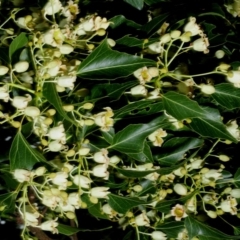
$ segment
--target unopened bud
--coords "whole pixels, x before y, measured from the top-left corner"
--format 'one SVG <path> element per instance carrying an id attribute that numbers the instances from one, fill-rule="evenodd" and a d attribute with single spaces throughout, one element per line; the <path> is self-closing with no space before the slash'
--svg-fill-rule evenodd
<path id="1" fill-rule="evenodd" d="M 94 105 L 91 103 L 86 103 L 81 107 L 88 110 L 93 108 Z"/>
<path id="2" fill-rule="evenodd" d="M 66 112 L 70 112 L 74 110 L 74 106 L 72 105 L 67 105 L 63 106 L 63 108 Z"/>
<path id="3" fill-rule="evenodd" d="M 219 50 L 215 52 L 215 57 L 219 59 L 223 58 L 225 54 L 226 53 L 222 50 Z"/>
<path id="4" fill-rule="evenodd" d="M 180 37 L 181 33 L 181 31 L 177 30 L 173 30 L 173 32 L 172 30 L 170 34 L 171 38 L 176 39 Z"/>
<path id="5" fill-rule="evenodd" d="M 106 32 L 104 29 L 101 29 L 97 30 L 96 34 L 99 36 L 103 36 L 107 33 Z"/>
<path id="6" fill-rule="evenodd" d="M 226 155 L 220 155 L 218 156 L 219 160 L 220 160 L 224 162 L 226 162 L 230 160 L 230 158 Z"/>
<path id="7" fill-rule="evenodd" d="M 18 121 L 12 121 L 11 124 L 14 128 L 20 128 L 21 127 L 21 123 Z"/>
<path id="8" fill-rule="evenodd" d="M 21 61 L 17 62 L 14 66 L 14 69 L 16 72 L 21 73 L 27 71 L 29 67 L 29 63 L 26 61 Z"/>

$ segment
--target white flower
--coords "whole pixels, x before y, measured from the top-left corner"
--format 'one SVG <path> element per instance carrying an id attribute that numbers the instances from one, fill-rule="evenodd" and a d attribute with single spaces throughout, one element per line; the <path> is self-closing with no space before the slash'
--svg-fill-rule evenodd
<path id="1" fill-rule="evenodd" d="M 234 198 L 240 198 L 240 189 L 232 189 L 230 193 L 230 195 Z"/>
<path id="2" fill-rule="evenodd" d="M 39 108 L 38 108 L 34 106 L 28 106 L 30 107 L 26 107 L 24 111 L 24 114 L 27 116 L 34 118 L 40 115 L 40 111 Z"/>
<path id="3" fill-rule="evenodd" d="M 60 201 L 61 200 L 60 195 L 60 190 L 55 188 L 50 188 L 52 189 L 43 191 L 43 194 L 42 203 L 46 206 L 52 209 L 52 210 L 56 208 L 56 207 Z"/>
<path id="4" fill-rule="evenodd" d="M 28 102 L 32 100 L 32 97 L 28 94 L 26 94 L 26 97 L 20 96 L 15 96 L 12 101 L 12 105 L 16 108 L 19 109 L 23 109 L 27 107 L 28 103 Z"/>
<path id="5" fill-rule="evenodd" d="M 76 193 L 70 193 L 68 197 L 68 203 L 72 205 L 77 209 L 81 206 L 81 200 L 79 196 L 79 193 L 75 192 Z"/>
<path id="6" fill-rule="evenodd" d="M 19 72 L 17 73 L 22 73 L 28 70 L 29 66 L 29 63 L 26 61 L 20 61 L 16 63 L 16 65 L 15 63 L 13 67 L 14 71 Z"/>
<path id="7" fill-rule="evenodd" d="M 60 1 L 58 0 L 49 0 L 45 5 L 43 8 L 44 15 L 53 15 L 57 13 L 62 9 L 62 5 Z"/>
<path id="8" fill-rule="evenodd" d="M 53 152 L 58 152 L 62 150 L 63 148 L 64 150 L 64 145 L 58 140 L 54 140 L 56 141 L 51 141 L 48 146 L 48 149 Z"/>
<path id="9" fill-rule="evenodd" d="M 184 230 L 178 233 L 178 235 L 177 240 L 188 240 L 189 239 L 187 230 L 185 228 Z"/>
<path id="10" fill-rule="evenodd" d="M 237 209 L 236 207 L 238 203 L 237 202 L 235 198 L 230 197 L 226 200 L 221 202 L 220 207 L 222 210 L 222 211 L 231 213 L 231 215 L 236 215 L 237 213 Z"/>
<path id="11" fill-rule="evenodd" d="M 133 75 L 139 80 L 141 84 L 145 84 L 147 82 L 151 81 L 152 78 L 157 76 L 159 75 L 159 71 L 158 68 L 154 67 L 149 68 L 145 67 L 139 69 L 135 71 L 134 71 Z"/>
<path id="12" fill-rule="evenodd" d="M 232 71 L 228 73 L 227 80 L 232 83 L 237 84 L 235 83 L 240 83 L 240 70 L 236 71 Z"/>
<path id="13" fill-rule="evenodd" d="M 82 188 L 88 188 L 86 189 L 90 188 L 90 183 L 93 181 L 88 178 L 84 176 L 80 175 L 75 175 L 77 176 L 74 176 L 73 180 L 74 184 Z"/>
<path id="14" fill-rule="evenodd" d="M 57 78 L 57 82 L 58 86 L 71 89 L 71 91 L 74 87 L 74 82 L 75 82 L 77 77 L 75 76 L 62 76 Z"/>
<path id="15" fill-rule="evenodd" d="M 106 110 L 106 111 L 98 113 L 99 114 L 94 115 L 94 120 L 96 125 L 100 126 L 102 131 L 109 131 L 110 127 L 112 127 L 114 123 L 114 120 L 111 118 L 115 115 L 114 114 L 112 110 L 110 107 L 103 108 Z"/>
<path id="16" fill-rule="evenodd" d="M 161 42 L 157 42 L 150 44 L 148 47 L 148 48 L 150 51 L 150 53 L 156 53 L 154 54 L 161 53 L 162 53 L 164 49 Z"/>
<path id="17" fill-rule="evenodd" d="M 58 207 L 62 210 L 60 211 L 69 212 L 74 212 L 75 211 L 75 207 L 68 202 L 64 202 L 60 201 Z"/>
<path id="18" fill-rule="evenodd" d="M 71 54 L 69 53 L 73 52 L 74 48 L 70 45 L 68 44 L 64 44 L 60 46 L 59 49 L 62 54 Z"/>
<path id="19" fill-rule="evenodd" d="M 201 84 L 200 86 L 201 90 L 201 92 L 205 94 L 210 95 L 214 93 L 215 93 L 215 89 L 214 86 L 205 84 Z"/>
<path id="20" fill-rule="evenodd" d="M 138 226 L 149 226 L 150 221 L 146 214 L 147 213 L 141 213 L 141 214 L 135 217 L 135 224 Z"/>
<path id="21" fill-rule="evenodd" d="M 91 189 L 90 188 L 90 193 L 92 197 L 99 198 L 107 198 L 107 195 L 111 192 L 106 191 L 110 188 L 106 187 L 95 187 Z"/>
<path id="22" fill-rule="evenodd" d="M 0 100 L 1 98 L 4 102 L 8 102 L 9 98 L 10 99 L 8 86 L 6 85 L 2 85 L 4 86 L 0 87 Z"/>
<path id="23" fill-rule="evenodd" d="M 145 176 L 144 178 L 149 180 L 152 181 L 156 181 L 159 177 L 161 175 L 156 172 L 152 172 L 154 173 L 151 173 Z"/>
<path id="24" fill-rule="evenodd" d="M 68 174 L 65 172 L 57 172 L 55 173 L 51 176 L 50 177 L 53 183 L 53 184 L 58 185 L 60 190 L 63 189 L 61 190 L 65 190 L 67 187 L 68 182 L 67 177 L 68 179 Z"/>
<path id="25" fill-rule="evenodd" d="M 46 221 L 42 223 L 41 222 L 40 228 L 45 231 L 49 231 L 53 233 L 54 235 L 55 233 L 58 234 L 58 229 L 56 228 L 58 225 L 57 218 L 54 220 L 52 220 Z"/>
<path id="26" fill-rule="evenodd" d="M 194 169 L 198 169 L 202 167 L 203 161 L 203 160 L 195 158 L 191 160 L 191 163 L 187 165 L 188 172 L 189 171 L 190 171 Z"/>
<path id="27" fill-rule="evenodd" d="M 38 212 L 31 213 L 27 212 L 25 212 L 24 215 L 24 219 L 26 226 L 37 226 L 38 224 L 38 219 L 40 215 Z"/>
<path id="28" fill-rule="evenodd" d="M 49 30 L 45 33 L 42 35 L 42 40 L 44 44 L 47 44 L 52 46 L 53 47 L 61 46 L 63 42 L 64 38 L 64 36 L 61 31 L 60 29 L 51 29 Z"/>
<path id="29" fill-rule="evenodd" d="M 239 140 L 240 138 L 240 134 L 239 127 L 235 119 L 234 121 L 232 121 L 227 124 L 227 128 L 226 128 L 229 133 L 235 138 Z"/>
<path id="30" fill-rule="evenodd" d="M 209 52 L 208 48 L 207 48 L 209 45 L 208 38 L 204 37 L 202 37 L 198 39 L 193 42 L 192 45 L 193 49 L 196 51 L 207 53 Z"/>
<path id="31" fill-rule="evenodd" d="M 106 180 L 108 180 L 109 176 L 109 172 L 107 171 L 108 165 L 109 164 L 100 164 L 98 165 L 94 167 L 93 166 L 92 173 L 94 176 L 104 178 Z"/>
<path id="32" fill-rule="evenodd" d="M 5 66 L 1 65 L 0 68 L 0 76 L 2 76 L 6 74 L 9 70 L 9 68 Z"/>
<path id="33" fill-rule="evenodd" d="M 109 204 L 104 204 L 102 207 L 103 212 L 108 215 L 111 215 L 109 216 L 110 218 L 115 216 L 116 214 L 116 212 L 111 208 Z"/>
<path id="34" fill-rule="evenodd" d="M 185 211 L 184 208 L 185 207 L 179 204 L 178 204 L 174 206 L 171 211 L 171 215 L 174 216 L 176 221 L 180 221 L 181 219 L 186 217 L 188 216 Z"/>
<path id="35" fill-rule="evenodd" d="M 167 135 L 166 131 L 165 131 L 161 128 L 155 131 L 151 134 L 148 137 L 148 138 L 152 143 L 155 146 L 161 147 L 161 146 L 163 142 L 163 141 L 162 137 L 166 137 Z"/>
<path id="36" fill-rule="evenodd" d="M 130 89 L 131 94 L 134 96 L 146 96 L 147 94 L 147 89 L 142 85 L 138 85 Z"/>
<path id="37" fill-rule="evenodd" d="M 15 179 L 19 182 L 21 183 L 27 181 L 25 182 L 29 182 L 31 178 L 31 172 L 27 170 L 23 169 L 15 169 L 13 173 L 14 179 Z"/>
<path id="38" fill-rule="evenodd" d="M 196 213 L 197 205 L 196 197 L 193 197 L 188 200 L 187 201 L 185 205 L 188 211 Z"/>
<path id="39" fill-rule="evenodd" d="M 202 31 L 201 31 L 199 26 L 196 22 L 196 18 L 195 17 L 191 17 L 190 16 L 189 21 L 184 27 L 184 32 L 191 32 L 191 36 L 194 36 L 202 33 Z"/>
<path id="40" fill-rule="evenodd" d="M 108 23 L 106 18 L 102 18 L 99 16 L 97 16 L 94 20 L 94 30 L 103 29 L 107 29 L 110 23 L 109 21 Z"/>
<path id="41" fill-rule="evenodd" d="M 39 167 L 35 170 L 34 171 L 34 175 L 37 176 L 43 176 L 44 174 L 47 170 L 43 165 L 43 167 Z"/>
<path id="42" fill-rule="evenodd" d="M 203 174 L 202 175 L 202 180 L 201 180 L 203 184 L 209 184 L 210 182 L 214 182 L 222 177 L 222 175 L 218 170 L 212 169 L 207 172 Z"/>
<path id="43" fill-rule="evenodd" d="M 60 67 L 61 67 L 62 62 L 58 59 L 56 60 L 54 60 L 47 63 L 45 67 L 46 71 L 46 72 L 50 77 L 54 77 L 58 75 Z"/>
<path id="44" fill-rule="evenodd" d="M 101 149 L 101 151 L 99 152 L 94 153 L 93 158 L 94 161 L 98 163 L 109 163 L 108 151 L 105 149 Z"/>
<path id="45" fill-rule="evenodd" d="M 178 183 L 176 184 L 175 184 L 173 188 L 175 192 L 179 195 L 187 195 L 187 187 L 183 184 Z"/>
<path id="46" fill-rule="evenodd" d="M 48 135 L 50 139 L 55 140 L 61 140 L 62 144 L 63 143 L 66 141 L 66 137 L 65 130 L 63 126 L 63 124 L 60 124 L 59 126 L 51 128 L 49 131 Z"/>
<path id="47" fill-rule="evenodd" d="M 32 16 L 30 15 L 26 15 L 28 16 L 18 18 L 16 21 L 16 24 L 21 28 L 27 29 L 30 30 L 28 26 L 28 23 L 32 21 Z"/>
<path id="48" fill-rule="evenodd" d="M 165 234 L 161 231 L 153 231 L 151 234 L 152 239 L 155 240 L 167 240 L 166 234 Z"/>

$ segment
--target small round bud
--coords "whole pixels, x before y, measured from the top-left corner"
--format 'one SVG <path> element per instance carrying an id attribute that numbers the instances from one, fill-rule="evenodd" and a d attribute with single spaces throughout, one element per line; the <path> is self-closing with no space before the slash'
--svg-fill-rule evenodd
<path id="1" fill-rule="evenodd" d="M 72 105 L 67 105 L 63 106 L 63 108 L 66 112 L 70 112 L 74 110 L 74 106 Z"/>
<path id="2" fill-rule="evenodd" d="M 75 215 L 73 212 L 67 212 L 66 215 L 67 218 L 70 219 L 75 219 L 76 216 Z"/>
<path id="3" fill-rule="evenodd" d="M 116 43 L 113 39 L 109 38 L 107 39 L 107 43 L 108 43 L 110 47 L 114 47 L 116 44 Z"/>
<path id="4" fill-rule="evenodd" d="M 200 86 L 201 90 L 201 92 L 205 94 L 210 95 L 214 93 L 215 93 L 215 89 L 214 86 L 205 84 L 201 84 Z"/>
<path id="5" fill-rule="evenodd" d="M 95 45 L 93 44 L 88 44 L 87 46 L 89 50 L 93 50 L 95 47 Z"/>
<path id="6" fill-rule="evenodd" d="M 84 121 L 84 125 L 89 126 L 91 126 L 95 124 L 95 122 L 93 120 L 89 119 L 85 120 Z"/>
<path id="7" fill-rule="evenodd" d="M 223 58 L 225 54 L 226 53 L 222 50 L 219 50 L 215 52 L 215 57 L 219 59 Z"/>
<path id="8" fill-rule="evenodd" d="M 0 76 L 2 76 L 6 74 L 9 70 L 9 68 L 5 66 L 0 66 Z"/>
<path id="9" fill-rule="evenodd" d="M 71 157 L 75 155 L 75 150 L 71 149 L 67 152 L 66 156 L 67 154 L 67 157 Z"/>
<path id="10" fill-rule="evenodd" d="M 173 32 L 172 30 L 170 34 L 171 38 L 176 39 L 180 37 L 181 33 L 181 31 L 177 30 L 173 30 Z"/>
<path id="11" fill-rule="evenodd" d="M 92 196 L 91 195 L 89 199 L 90 201 L 91 202 L 95 204 L 99 203 L 98 202 L 98 198 Z"/>
<path id="12" fill-rule="evenodd" d="M 217 213 L 213 211 L 209 210 L 211 211 L 207 211 L 207 214 L 209 217 L 215 219 L 213 218 L 217 218 Z"/>
<path id="13" fill-rule="evenodd" d="M 18 121 L 12 121 L 11 124 L 14 128 L 20 128 L 21 127 L 21 123 Z"/>
<path id="14" fill-rule="evenodd" d="M 224 162 L 226 162 L 230 160 L 230 158 L 226 155 L 220 155 L 218 156 L 219 160 L 220 160 Z"/>
<path id="15" fill-rule="evenodd" d="M 87 110 L 92 109 L 94 105 L 91 103 L 86 103 L 81 107 Z"/>
<path id="16" fill-rule="evenodd" d="M 99 36 L 104 36 L 106 33 L 105 29 L 100 29 L 98 30 L 97 30 L 96 34 Z"/>
<path id="17" fill-rule="evenodd" d="M 90 151 L 90 149 L 88 148 L 80 148 L 78 152 L 80 156 L 83 156 L 87 155 Z"/>
<path id="18" fill-rule="evenodd" d="M 71 45 L 67 44 L 63 44 L 63 45 L 59 47 L 60 53 L 63 54 L 71 54 L 69 53 L 73 52 L 74 49 Z"/>
<path id="19" fill-rule="evenodd" d="M 27 107 L 26 107 L 24 111 L 24 114 L 27 116 L 34 118 L 40 115 L 40 111 L 37 107 L 31 106 Z"/>
<path id="20" fill-rule="evenodd" d="M 183 33 L 180 37 L 180 38 L 182 42 L 190 42 L 191 40 L 191 36 L 192 36 L 191 32 L 187 32 Z"/>
<path id="21" fill-rule="evenodd" d="M 48 115 L 50 116 L 54 116 L 56 114 L 56 110 L 54 109 L 49 109 L 47 112 Z"/>
<path id="22" fill-rule="evenodd" d="M 143 189 L 141 185 L 135 185 L 133 188 L 134 191 L 137 192 L 141 192 Z"/>
<path id="23" fill-rule="evenodd" d="M 27 71 L 29 67 L 29 63 L 26 61 L 21 61 L 17 62 L 14 66 L 14 69 L 16 72 L 21 73 Z"/>
<path id="24" fill-rule="evenodd" d="M 42 122 L 45 124 L 49 126 L 50 125 L 54 122 L 53 121 L 51 118 L 47 118 Z"/>
<path id="25" fill-rule="evenodd" d="M 174 188 L 173 188 L 176 193 L 180 195 L 186 195 L 187 193 L 187 189 L 185 185 L 184 184 L 180 184 L 178 183 L 174 185 Z"/>

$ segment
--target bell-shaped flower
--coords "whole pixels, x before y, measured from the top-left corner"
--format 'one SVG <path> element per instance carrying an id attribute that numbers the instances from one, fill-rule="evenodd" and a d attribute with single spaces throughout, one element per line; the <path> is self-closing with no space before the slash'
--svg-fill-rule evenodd
<path id="1" fill-rule="evenodd" d="M 196 19 L 195 17 L 191 17 L 190 16 L 189 21 L 184 27 L 184 32 L 191 32 L 191 36 L 196 36 L 194 35 L 202 34 L 202 30 L 201 30 L 199 25 L 196 23 Z"/>
<path id="2" fill-rule="evenodd" d="M 163 141 L 162 137 L 166 137 L 167 135 L 166 130 L 165 132 L 162 128 L 160 129 L 159 129 L 155 131 L 151 134 L 148 137 L 148 138 L 152 143 L 155 146 L 161 147 L 161 146 L 163 142 Z"/>
<path id="3" fill-rule="evenodd" d="M 201 52 L 207 53 L 209 52 L 208 47 L 209 45 L 208 38 L 204 37 L 202 37 L 196 40 L 192 43 L 193 50 Z"/>
<path id="4" fill-rule="evenodd" d="M 84 176 L 80 175 L 75 175 L 73 179 L 74 184 L 82 188 L 86 188 L 86 189 L 90 188 L 90 185 L 91 183 L 93 181 L 88 178 Z"/>
<path id="5" fill-rule="evenodd" d="M 81 206 L 81 200 L 79 196 L 79 193 L 75 192 L 71 193 L 70 193 L 68 197 L 68 203 L 72 205 L 77 209 Z"/>
<path id="6" fill-rule="evenodd" d="M 0 66 L 0 76 L 2 76 L 6 74 L 7 72 L 8 74 L 9 68 L 8 67 L 1 65 Z"/>
<path id="7" fill-rule="evenodd" d="M 107 198 L 107 195 L 111 192 L 106 191 L 110 188 L 108 187 L 95 187 L 91 189 L 90 190 L 90 194 L 92 197 L 99 198 Z"/>
<path id="8" fill-rule="evenodd" d="M 212 169 L 207 172 L 203 174 L 202 173 L 202 177 L 201 182 L 204 184 L 210 184 L 208 183 L 213 182 L 217 181 L 217 180 L 222 178 L 222 175 L 218 170 Z"/>
<path id="9" fill-rule="evenodd" d="M 59 126 L 51 128 L 48 133 L 49 138 L 53 140 L 58 140 L 62 142 L 63 143 L 67 142 L 66 141 L 66 137 L 65 130 L 63 124 L 60 124 Z"/>
<path id="10" fill-rule="evenodd" d="M 95 165 L 97 166 L 93 167 L 92 172 L 93 175 L 97 177 L 104 178 L 102 179 L 108 180 L 109 176 L 109 172 L 107 171 L 108 167 L 108 164 L 98 164 L 100 165 Z"/>
<path id="11" fill-rule="evenodd" d="M 31 95 L 27 94 L 25 96 L 27 97 L 19 96 L 15 96 L 12 101 L 12 104 L 15 108 L 20 109 L 25 109 L 27 106 L 29 101 L 33 100 L 32 99 Z"/>
<path id="12" fill-rule="evenodd" d="M 44 15 L 53 15 L 57 13 L 62 9 L 62 5 L 60 1 L 58 0 L 48 0 L 48 1 L 43 8 L 43 11 Z"/>
<path id="13" fill-rule="evenodd" d="M 13 174 L 14 180 L 15 178 L 18 182 L 22 183 L 25 182 L 29 182 L 31 178 L 31 172 L 27 170 L 23 169 L 15 169 L 13 173 Z"/>
<path id="14" fill-rule="evenodd" d="M 232 121 L 228 123 L 227 124 L 226 128 L 229 133 L 235 138 L 238 140 L 240 139 L 240 132 L 239 127 L 235 119 L 234 121 Z"/>
<path id="15" fill-rule="evenodd" d="M 150 221 L 145 212 L 141 213 L 140 215 L 136 216 L 134 220 L 135 220 L 135 224 L 138 226 L 148 226 L 150 225 Z"/>
<path id="16" fill-rule="evenodd" d="M 94 115 L 94 120 L 96 125 L 100 126 L 102 131 L 109 131 L 110 129 L 110 127 L 112 127 L 114 123 L 114 121 L 112 117 L 114 116 L 114 114 L 111 108 L 109 107 L 107 107 L 103 109 L 107 110 L 106 111 L 98 113 L 99 114 Z"/>
<path id="17" fill-rule="evenodd" d="M 57 172 L 52 174 L 51 173 L 50 177 L 53 184 L 57 185 L 60 190 L 65 190 L 67 188 L 68 184 L 68 179 L 67 181 L 68 175 L 66 172 Z"/>
<path id="18" fill-rule="evenodd" d="M 151 234 L 152 239 L 155 240 L 167 240 L 166 234 L 161 231 L 153 231 Z"/>
<path id="19" fill-rule="evenodd" d="M 9 98 L 10 99 L 8 86 L 6 85 L 2 85 L 4 86 L 0 87 L 0 100 L 1 98 L 4 102 L 8 102 Z"/>
<path id="20" fill-rule="evenodd" d="M 62 77 L 58 77 L 57 80 L 57 85 L 61 87 L 68 88 L 71 90 L 74 88 L 74 84 L 76 80 L 76 76 L 60 76 Z"/>
<path id="21" fill-rule="evenodd" d="M 109 163 L 108 151 L 105 149 L 101 149 L 101 151 L 94 153 L 93 158 L 94 161 L 98 163 Z"/>
<path id="22" fill-rule="evenodd" d="M 57 218 L 54 220 L 49 220 L 42 223 L 41 222 L 40 228 L 44 231 L 49 231 L 53 233 L 54 235 L 55 233 L 58 234 L 58 230 L 57 227 L 58 225 Z"/>
<path id="23" fill-rule="evenodd" d="M 131 95 L 139 97 L 142 96 L 147 96 L 148 91 L 147 90 L 145 86 L 141 85 L 138 85 L 130 89 Z"/>
<path id="24" fill-rule="evenodd" d="M 237 202 L 235 198 L 231 197 L 227 198 L 229 199 L 222 201 L 220 204 L 220 208 L 223 210 L 221 211 L 228 212 L 232 215 L 236 215 L 237 213 L 237 209 L 236 207 L 238 203 Z"/>
<path id="25" fill-rule="evenodd" d="M 28 212 L 25 212 L 24 215 L 24 219 L 26 226 L 37 226 L 38 224 L 38 219 L 40 216 L 41 215 L 37 212 L 32 213 Z"/>
<path id="26" fill-rule="evenodd" d="M 186 213 L 183 205 L 178 204 L 174 206 L 171 211 L 171 215 L 174 216 L 176 221 L 179 221 L 183 218 L 187 217 L 187 214 Z"/>
<path id="27" fill-rule="evenodd" d="M 48 146 L 48 149 L 53 152 L 58 152 L 64 149 L 64 145 L 60 142 L 62 141 L 56 140 L 55 141 L 51 141 Z"/>
<path id="28" fill-rule="evenodd" d="M 38 108 L 34 106 L 28 106 L 30 107 L 26 107 L 24 111 L 24 114 L 27 116 L 34 118 L 38 117 L 40 115 L 40 111 L 39 108 Z"/>

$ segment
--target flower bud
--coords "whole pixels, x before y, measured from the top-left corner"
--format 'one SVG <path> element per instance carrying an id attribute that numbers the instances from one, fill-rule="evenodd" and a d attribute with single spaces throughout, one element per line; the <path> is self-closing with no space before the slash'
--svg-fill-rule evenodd
<path id="1" fill-rule="evenodd" d="M 81 107 L 87 110 L 92 109 L 94 105 L 91 103 L 86 103 Z"/>
<path id="2" fill-rule="evenodd" d="M 240 198 L 240 189 L 232 189 L 230 193 L 231 196 L 235 198 Z"/>
<path id="3" fill-rule="evenodd" d="M 141 185 L 135 185 L 133 188 L 134 191 L 136 192 L 140 192 L 144 189 L 143 188 Z"/>
<path id="4" fill-rule="evenodd" d="M 174 188 L 173 188 L 176 193 L 180 195 L 186 195 L 187 193 L 187 189 L 185 185 L 184 184 L 180 184 L 178 183 L 174 185 Z"/>
<path id="5" fill-rule="evenodd" d="M 132 88 L 131 87 L 131 91 L 130 89 L 132 95 L 135 96 L 146 96 L 147 94 L 147 89 L 142 85 L 138 85 Z"/>
<path id="6" fill-rule="evenodd" d="M 18 121 L 12 121 L 11 124 L 14 128 L 20 128 L 21 127 L 21 123 Z"/>
<path id="7" fill-rule="evenodd" d="M 120 159 L 119 157 L 115 155 L 116 156 L 112 156 L 110 159 L 110 163 L 115 164 L 119 163 L 121 161 L 121 157 Z"/>
<path id="8" fill-rule="evenodd" d="M 48 149 L 53 152 L 57 152 L 61 151 L 64 147 L 62 143 L 61 143 L 57 140 L 50 142 L 48 146 Z"/>
<path id="9" fill-rule="evenodd" d="M 40 111 L 39 108 L 32 106 L 28 106 L 30 107 L 26 107 L 24 111 L 24 114 L 27 116 L 34 118 L 40 115 Z"/>
<path id="10" fill-rule="evenodd" d="M 220 155 L 218 156 L 219 160 L 220 160 L 224 162 L 226 162 L 230 160 L 230 158 L 226 155 Z"/>
<path id="11" fill-rule="evenodd" d="M 15 179 L 19 182 L 21 183 L 27 181 L 27 182 L 30 181 L 31 172 L 27 170 L 23 169 L 15 169 L 13 173 L 14 179 Z"/>
<path id="12" fill-rule="evenodd" d="M 21 61 L 17 62 L 14 66 L 14 69 L 16 72 L 21 73 L 27 71 L 29 67 L 29 63 L 26 61 Z"/>
<path id="13" fill-rule="evenodd" d="M 83 147 L 81 148 L 80 148 L 78 152 L 80 156 L 85 156 L 90 152 L 90 148 Z"/>
<path id="14" fill-rule="evenodd" d="M 215 219 L 213 218 L 217 218 L 217 213 L 214 211 L 210 211 L 212 210 L 208 211 L 207 210 L 207 214 L 209 217 Z"/>
<path id="15" fill-rule="evenodd" d="M 32 97 L 28 94 L 26 94 L 26 97 L 20 96 L 15 96 L 12 101 L 12 105 L 16 108 L 19 109 L 23 109 L 27 107 L 28 103 L 28 102 L 32 100 Z"/>
<path id="16" fill-rule="evenodd" d="M 116 44 L 116 43 L 113 39 L 109 38 L 107 39 L 107 43 L 108 43 L 110 47 L 114 47 Z"/>
<path id="17" fill-rule="evenodd" d="M 219 59 L 223 58 L 225 54 L 226 53 L 222 50 L 219 50 L 215 52 L 215 57 Z"/>
<path id="18" fill-rule="evenodd" d="M 74 106 L 72 105 L 64 105 L 63 108 L 66 112 L 70 112 L 74 110 Z"/>
<path id="19" fill-rule="evenodd" d="M 44 174 L 47 170 L 45 167 L 41 167 L 37 168 L 34 172 L 36 176 L 43 176 Z"/>
<path id="20" fill-rule="evenodd" d="M 232 83 L 240 83 L 240 71 L 238 70 L 239 71 L 234 71 L 228 72 L 227 76 L 227 80 Z"/>
<path id="21" fill-rule="evenodd" d="M 219 70 L 223 71 L 227 71 L 231 66 L 231 65 L 225 63 L 221 63 L 218 67 Z"/>
<path id="22" fill-rule="evenodd" d="M 160 231 L 153 231 L 151 234 L 152 239 L 155 240 L 166 240 L 167 239 L 166 234 Z"/>
<path id="23" fill-rule="evenodd" d="M 104 36 L 106 33 L 105 29 L 100 29 L 98 30 L 97 30 L 96 34 L 99 36 Z"/>
<path id="24" fill-rule="evenodd" d="M 201 84 L 200 86 L 202 94 L 203 93 L 209 95 L 213 94 L 215 91 L 215 90 L 214 86 L 205 84 Z"/>
<path id="25" fill-rule="evenodd" d="M 172 39 L 176 39 L 180 37 L 181 33 L 182 32 L 178 30 L 174 30 L 170 32 L 170 35 Z"/>
<path id="26" fill-rule="evenodd" d="M 184 33 L 180 36 L 180 40 L 183 42 L 187 42 L 191 41 L 191 34 L 192 36 L 191 32 L 188 31 Z"/>
<path id="27" fill-rule="evenodd" d="M 0 66 L 0 76 L 2 76 L 6 74 L 9 70 L 9 68 L 5 66 Z"/>
<path id="28" fill-rule="evenodd" d="M 90 188 L 90 183 L 93 181 L 88 178 L 84 176 L 80 175 L 75 175 L 77 176 L 74 176 L 73 180 L 74 184 L 82 188 L 86 188 L 86 189 Z"/>
<path id="29" fill-rule="evenodd" d="M 168 34 L 164 34 L 160 39 L 160 42 L 165 43 L 170 42 L 171 41 L 171 37 L 169 33 L 166 33 Z"/>
<path id="30" fill-rule="evenodd" d="M 110 188 L 108 187 L 95 187 L 91 189 L 90 192 L 91 196 L 98 198 L 107 198 L 107 195 L 111 192 L 106 191 Z"/>
<path id="31" fill-rule="evenodd" d="M 64 44 L 60 46 L 59 49 L 62 55 L 63 54 L 71 54 L 69 53 L 73 52 L 74 48 L 70 45 L 68 44 Z"/>
<path id="32" fill-rule="evenodd" d="M 97 177 L 103 178 L 107 180 L 109 177 L 109 172 L 107 171 L 108 165 L 106 164 L 98 164 L 100 165 L 95 165 L 97 166 L 93 167 L 92 172 L 93 175 Z"/>

